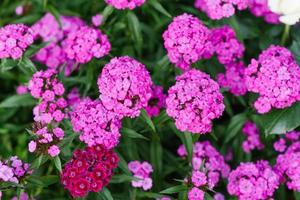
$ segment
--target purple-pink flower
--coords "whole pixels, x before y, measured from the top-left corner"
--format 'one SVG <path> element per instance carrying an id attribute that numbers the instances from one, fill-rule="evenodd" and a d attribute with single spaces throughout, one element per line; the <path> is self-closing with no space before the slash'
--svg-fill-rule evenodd
<path id="1" fill-rule="evenodd" d="M 247 153 L 248 153 L 255 149 L 261 150 L 264 148 L 264 144 L 262 143 L 260 139 L 260 135 L 259 131 L 257 127 L 253 122 L 249 121 L 247 121 L 244 125 L 242 130 L 246 137 L 246 138 L 245 142 L 244 140 L 242 146 L 244 151 Z"/>
<path id="2" fill-rule="evenodd" d="M 213 29 L 211 35 L 211 39 L 210 39 L 215 50 L 215 54 L 216 54 L 218 59 L 221 64 L 230 64 L 238 61 L 243 57 L 245 48 L 243 44 L 237 39 L 235 32 L 230 26 L 227 25 Z"/>
<path id="3" fill-rule="evenodd" d="M 193 171 L 191 180 L 193 185 L 197 187 L 206 184 L 208 185 L 208 188 L 213 189 L 217 184 L 220 181 L 221 177 L 226 178 L 228 177 L 230 171 L 230 167 L 226 164 L 223 156 L 207 141 L 203 142 L 196 142 L 193 147 L 193 152 L 192 163 Z M 178 149 L 178 153 L 180 157 L 188 156 L 185 148 L 182 144 Z M 206 171 L 206 174 L 202 173 Z"/>
<path id="4" fill-rule="evenodd" d="M 10 24 L 0 28 L 0 59 L 7 58 L 17 59 L 21 58 L 24 52 L 27 48 L 29 46 L 34 42 L 33 32 L 32 29 L 22 24 Z"/>
<path id="5" fill-rule="evenodd" d="M 193 187 L 190 191 L 189 189 L 188 196 L 188 200 L 204 200 L 204 197 L 205 193 L 203 191 L 196 187 Z"/>
<path id="6" fill-rule="evenodd" d="M 221 116 L 223 112 L 225 107 L 223 103 L 223 97 L 219 90 L 219 85 L 206 74 L 198 70 L 192 69 L 177 77 L 176 78 L 176 84 L 170 88 L 168 92 L 168 96 L 166 100 L 166 110 L 168 115 L 174 118 L 176 127 L 182 131 L 188 131 L 194 133 L 202 134 L 210 132 L 212 127 L 212 120 Z"/>
<path id="7" fill-rule="evenodd" d="M 136 178 L 136 180 L 132 180 L 131 183 L 133 187 L 141 188 L 144 190 L 148 190 L 152 188 L 152 180 L 150 175 L 153 171 L 152 165 L 145 161 L 142 162 L 138 161 L 132 161 L 128 163 L 128 168 L 133 174 L 134 178 Z"/>
<path id="8" fill-rule="evenodd" d="M 268 6 L 268 0 L 248 0 L 249 2 L 249 6 L 250 12 L 254 15 L 258 17 L 263 17 L 266 22 L 273 24 L 278 24 L 279 22 L 279 15 L 275 13 L 272 12 Z"/>
<path id="9" fill-rule="evenodd" d="M 275 191 L 279 186 L 279 177 L 269 164 L 268 161 L 262 161 L 264 160 L 253 163 L 242 163 L 234 170 L 229 174 L 227 189 L 230 195 L 236 196 L 238 199 L 243 200 L 249 199 L 253 200 L 268 199 L 272 197 Z"/>
<path id="10" fill-rule="evenodd" d="M 260 94 L 258 98 L 254 104 L 255 109 L 260 113 L 267 113 L 273 108 L 283 109 L 284 108 L 289 107 L 295 102 L 300 101 L 300 68 L 297 64 L 291 52 L 287 49 L 283 47 L 273 45 L 267 49 L 260 54 L 258 60 L 254 59 L 251 60 L 251 64 L 246 68 L 245 72 L 247 89 L 252 92 Z"/>
<path id="11" fill-rule="evenodd" d="M 113 58 L 109 63 L 105 65 L 98 79 L 98 85 L 100 94 L 100 98 L 104 106 L 109 110 L 115 113 L 121 118 L 126 116 L 132 118 L 137 116 L 140 114 L 140 110 L 147 107 L 149 99 L 151 98 L 152 90 L 151 91 L 152 81 L 150 76 L 145 66 L 141 63 L 132 58 L 127 56 L 122 56 L 124 57 Z"/>
<path id="12" fill-rule="evenodd" d="M 148 103 L 148 105 L 145 109 L 147 112 L 149 116 L 154 117 L 159 115 L 161 109 L 165 107 L 165 102 L 166 96 L 163 91 L 163 88 L 160 86 L 153 85 L 152 88 L 152 94 L 150 99 Z"/>
<path id="13" fill-rule="evenodd" d="M 123 10 L 124 9 L 128 9 L 133 10 L 135 8 L 140 6 L 144 4 L 146 0 L 105 0 L 106 3 L 112 6 L 117 9 Z"/>
<path id="14" fill-rule="evenodd" d="M 119 139 L 120 135 L 119 130 L 121 126 L 121 122 L 119 118 L 117 118 L 115 114 L 110 111 L 106 110 L 101 101 L 97 100 L 93 100 L 86 98 L 76 105 L 71 113 L 71 121 L 74 131 L 80 132 L 80 140 L 87 144 L 89 146 L 94 146 L 100 144 L 105 148 L 110 149 L 114 147 L 119 143 Z"/>
<path id="15" fill-rule="evenodd" d="M 221 73 L 217 75 L 217 80 L 221 87 L 229 89 L 229 91 L 233 94 L 237 96 L 240 96 L 246 94 L 247 90 L 247 88 L 245 82 L 245 67 L 242 61 L 237 63 L 232 63 L 225 65 L 225 73 Z"/>
<path id="16" fill-rule="evenodd" d="M 163 33 L 164 45 L 167 51 L 170 61 L 180 68 L 186 70 L 190 68 L 190 65 L 196 62 L 202 58 L 210 57 L 212 53 L 207 54 L 211 48 L 209 38 L 210 34 L 210 30 L 197 18 L 191 15 L 185 13 L 181 15 L 176 17 L 175 17 L 169 25 L 167 30 Z"/>
<path id="17" fill-rule="evenodd" d="M 81 26 L 77 31 L 71 32 L 67 35 L 67 37 L 62 43 L 62 47 L 64 50 L 68 59 L 74 60 L 79 63 L 86 63 L 90 61 L 93 57 L 98 58 L 100 58 L 108 54 L 111 48 L 111 46 L 107 36 L 97 29 L 91 28 L 87 26 Z"/>
<path id="18" fill-rule="evenodd" d="M 95 14 L 97 15 L 92 16 L 92 24 L 97 27 L 98 26 L 100 26 L 101 25 L 103 20 L 103 16 L 99 14 Z"/>
<path id="19" fill-rule="evenodd" d="M 195 7 L 204 12 L 208 15 L 208 17 L 214 20 L 217 20 L 230 17 L 235 14 L 236 7 L 239 10 L 243 10 L 247 8 L 248 6 L 248 0 L 195 0 Z"/>

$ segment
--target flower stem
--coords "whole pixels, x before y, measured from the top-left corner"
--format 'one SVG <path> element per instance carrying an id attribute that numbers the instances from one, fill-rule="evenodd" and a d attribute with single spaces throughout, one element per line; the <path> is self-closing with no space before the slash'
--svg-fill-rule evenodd
<path id="1" fill-rule="evenodd" d="M 289 25 L 285 25 L 284 33 L 283 34 L 281 40 L 281 45 L 284 46 L 285 46 L 286 43 L 289 37 L 290 27 Z"/>

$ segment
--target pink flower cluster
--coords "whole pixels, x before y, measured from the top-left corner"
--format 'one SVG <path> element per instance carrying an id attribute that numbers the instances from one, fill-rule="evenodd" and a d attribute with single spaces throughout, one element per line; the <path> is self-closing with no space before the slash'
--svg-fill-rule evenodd
<path id="1" fill-rule="evenodd" d="M 20 194 L 20 198 L 19 198 L 16 196 L 11 199 L 12 200 L 30 200 L 28 199 L 35 200 L 33 198 L 29 198 L 28 194 L 24 192 L 21 192 Z"/>
<path id="2" fill-rule="evenodd" d="M 276 14 L 271 11 L 268 6 L 268 0 L 195 0 L 195 4 L 194 4 L 196 8 L 204 12 L 208 15 L 208 17 L 214 20 L 217 20 L 230 17 L 234 15 L 236 11 L 236 7 L 239 10 L 244 10 L 248 8 L 249 8 L 250 12 L 257 17 L 264 17 L 264 20 L 269 23 L 274 24 L 278 24 L 279 22 L 279 15 Z"/>
<path id="3" fill-rule="evenodd" d="M 300 192 L 300 167 L 299 169 L 300 161 L 300 141 L 299 143 L 300 132 L 292 131 L 294 132 L 287 133 L 286 136 L 287 140 L 286 141 L 288 140 L 293 143 L 286 149 L 286 144 L 282 145 L 282 147 L 280 150 L 283 152 L 285 148 L 286 150 L 284 153 L 279 155 L 276 162 L 275 169 L 276 171 L 279 175 L 282 183 L 285 183 L 290 190 L 294 190 Z"/>
<path id="4" fill-rule="evenodd" d="M 40 99 L 40 103 L 33 109 L 35 124 L 34 133 L 37 137 L 29 143 L 29 152 L 36 152 L 40 154 L 48 154 L 52 157 L 56 156 L 60 153 L 60 149 L 57 145 L 64 137 L 64 131 L 58 127 L 60 122 L 66 117 L 65 110 L 67 106 L 67 101 L 63 97 L 65 90 L 63 85 L 57 78 L 57 74 L 55 70 L 48 70 L 44 71 L 40 71 L 35 73 L 32 78 L 29 82 L 28 88 L 31 94 L 35 98 Z"/>
<path id="5" fill-rule="evenodd" d="M 17 156 L 13 156 L 9 160 L 3 161 L 5 162 L 0 161 L 0 182 L 9 182 L 18 183 L 26 176 L 32 174 L 32 170 L 30 170 L 30 165 L 27 163 L 23 163 Z"/>
<path id="6" fill-rule="evenodd" d="M 99 146 L 87 147 L 83 150 L 77 150 L 73 153 L 73 157 L 64 167 L 61 176 L 61 182 L 64 186 L 71 194 L 73 198 L 77 198 L 86 196 L 90 192 L 100 192 L 109 182 L 113 174 L 113 169 L 117 167 L 119 160 L 118 155 L 111 150 L 108 150 L 98 145 Z"/>
<path id="7" fill-rule="evenodd" d="M 225 17 L 227 18 L 235 14 L 235 9 L 242 10 L 247 9 L 248 5 L 248 0 L 196 0 L 194 6 L 195 4 L 195 7 L 204 12 L 208 15 L 208 17 L 212 19 L 217 20 L 221 19 Z"/>
<path id="8" fill-rule="evenodd" d="M 221 73 L 217 75 L 217 81 L 221 87 L 229 89 L 229 91 L 233 94 L 237 96 L 243 95 L 247 93 L 247 88 L 245 82 L 245 67 L 242 61 L 237 63 L 232 63 L 225 65 L 225 73 Z"/>
<path id="9" fill-rule="evenodd" d="M 249 2 L 249 8 L 251 13 L 257 17 L 263 17 L 266 22 L 273 24 L 278 24 L 279 22 L 279 15 L 275 13 L 274 13 L 269 9 L 268 4 L 268 0 L 248 0 Z"/>
<path id="10" fill-rule="evenodd" d="M 115 113 L 121 118 L 126 116 L 129 117 L 135 117 L 139 115 L 142 108 L 146 108 L 151 97 L 152 92 L 151 88 L 152 84 L 152 81 L 148 71 L 144 65 L 132 58 L 127 56 L 122 56 L 124 57 L 113 58 L 109 63 L 105 65 L 98 79 L 98 85 L 100 94 L 100 98 L 104 106 L 109 110 Z"/>
<path id="11" fill-rule="evenodd" d="M 286 133 L 283 138 L 282 136 L 278 141 L 274 142 L 274 146 L 273 144 L 275 150 L 279 152 L 284 152 L 286 149 L 289 142 L 291 144 L 299 140 L 300 136 L 300 132 L 298 131 L 293 131 Z"/>
<path id="12" fill-rule="evenodd" d="M 48 12 L 46 15 L 32 26 L 36 38 L 41 38 L 43 42 L 49 42 L 49 44 L 38 52 L 35 57 L 38 61 L 50 68 L 55 69 L 60 68 L 62 71 L 65 64 L 64 70 L 66 75 L 68 75 L 79 67 L 75 62 L 84 63 L 95 57 L 99 58 L 107 54 L 110 49 L 110 44 L 108 41 L 107 36 L 103 34 L 98 30 L 86 26 L 86 23 L 77 17 L 60 16 L 61 27 L 53 15 Z"/>
<path id="13" fill-rule="evenodd" d="M 107 55 L 111 48 L 111 46 L 106 35 L 102 34 L 101 30 L 91 28 L 87 26 L 84 26 L 79 28 L 79 30 L 69 33 L 66 39 L 62 42 L 62 46 L 67 56 L 67 58 L 74 60 L 79 63 L 86 63 L 90 61 L 93 57 L 100 58 L 106 55 Z"/>
<path id="14" fill-rule="evenodd" d="M 117 118 L 115 114 L 105 109 L 101 101 L 97 100 L 93 101 L 88 98 L 86 98 L 76 105 L 71 114 L 71 121 L 74 131 L 78 132 L 82 132 L 80 136 L 80 140 L 84 142 L 89 146 L 93 146 L 99 144 L 108 149 L 110 149 L 114 147 L 118 144 L 120 135 L 119 130 L 121 126 L 121 121 Z"/>
<path id="15" fill-rule="evenodd" d="M 195 142 L 193 149 L 193 160 L 192 158 L 193 174 L 191 180 L 194 186 L 197 187 L 207 184 L 210 189 L 214 188 L 220 180 L 221 177 L 226 178 L 228 177 L 230 171 L 230 167 L 226 164 L 223 156 L 207 141 L 203 142 Z M 188 155 L 185 148 L 182 144 L 177 151 L 179 156 L 183 157 Z M 205 170 L 206 174 L 203 173 Z M 202 164 L 204 166 L 201 168 Z M 206 176 L 206 178 L 203 177 Z"/>
<path id="16" fill-rule="evenodd" d="M 128 9 L 133 10 L 135 8 L 140 6 L 144 4 L 146 0 L 105 0 L 106 3 L 112 6 L 117 9 L 121 10 Z"/>
<path id="17" fill-rule="evenodd" d="M 291 52 L 287 49 L 283 47 L 273 45 L 261 53 L 258 60 L 252 59 L 251 63 L 245 71 L 247 90 L 259 94 L 259 97 L 254 104 L 255 109 L 260 113 L 266 113 L 270 111 L 272 107 L 282 109 L 291 106 L 295 102 L 300 100 L 300 68 L 297 64 Z"/>
<path id="18" fill-rule="evenodd" d="M 75 106 L 81 102 L 80 92 L 79 94 L 78 88 L 74 87 L 74 89 L 73 87 L 69 93 L 68 92 L 67 99 L 67 103 L 70 108 L 72 108 L 77 107 Z"/>
<path id="19" fill-rule="evenodd" d="M 64 131 L 60 128 L 59 127 L 53 128 L 49 128 L 46 126 L 42 128 L 41 128 L 36 131 L 35 132 L 36 137 L 35 139 L 30 141 L 28 145 L 28 149 L 31 153 L 35 152 L 38 154 L 47 154 L 53 157 L 57 156 L 60 152 L 60 148 L 56 145 L 64 138 Z"/>
<path id="20" fill-rule="evenodd" d="M 132 186 L 137 188 L 141 188 L 146 191 L 152 188 L 152 180 L 150 176 L 150 175 L 153 171 L 152 165 L 145 161 L 144 162 L 136 161 L 132 161 L 128 163 L 128 168 L 133 174 L 134 178 L 136 178 L 136 180 L 132 180 L 131 185 L 132 183 Z"/>
<path id="21" fill-rule="evenodd" d="M 92 24 L 96 27 L 100 26 L 101 25 L 103 20 L 103 16 L 99 14 L 92 16 L 92 17 L 91 21 L 92 19 Z"/>
<path id="22" fill-rule="evenodd" d="M 264 148 L 264 144 L 262 143 L 260 139 L 260 135 L 259 131 L 257 127 L 253 122 L 247 121 L 244 125 L 242 130 L 243 132 L 246 136 L 247 137 L 245 141 L 243 142 L 242 147 L 245 152 L 248 153 L 255 149 L 256 149 L 260 150 Z"/>
<path id="23" fill-rule="evenodd" d="M 189 69 L 191 64 L 196 62 L 202 58 L 210 57 L 212 53 L 207 53 L 210 51 L 211 47 L 209 38 L 210 34 L 210 30 L 205 26 L 202 23 L 199 19 L 191 15 L 185 13 L 181 15 L 174 18 L 171 24 L 169 24 L 168 29 L 163 33 L 164 45 L 167 50 L 168 56 L 171 62 L 181 69 L 185 70 Z"/>
<path id="24" fill-rule="evenodd" d="M 272 197 L 275 191 L 279 186 L 279 177 L 272 168 L 267 161 L 262 160 L 255 163 L 242 163 L 234 170 L 229 174 L 227 189 L 230 195 L 236 196 L 241 200 L 255 200 L 268 199 Z"/>
<path id="25" fill-rule="evenodd" d="M 198 70 L 192 69 L 179 76 L 176 77 L 176 84 L 170 88 L 168 92 L 168 96 L 166 100 L 166 111 L 168 115 L 174 118 L 176 127 L 182 131 L 189 131 L 193 133 L 198 133 L 203 134 L 211 131 L 212 125 L 212 120 L 221 116 L 223 111 L 225 107 L 223 103 L 223 97 L 219 90 L 219 85 L 206 74 Z"/>
<path id="26" fill-rule="evenodd" d="M 153 85 L 152 88 L 152 94 L 150 99 L 148 103 L 148 105 L 145 109 L 150 117 L 154 117 L 159 115 L 161 109 L 165 107 L 165 102 L 166 96 L 163 92 L 163 88 L 161 86 L 157 86 Z"/>
<path id="27" fill-rule="evenodd" d="M 66 90 L 63 85 L 57 78 L 57 72 L 54 70 L 47 70 L 45 71 L 39 71 L 34 74 L 29 82 L 28 88 L 30 92 L 33 97 L 42 100 L 34 109 L 34 116 L 35 114 L 34 120 L 37 122 L 41 122 L 44 124 L 50 124 L 53 120 L 58 123 L 62 121 L 65 117 L 64 109 L 67 107 L 67 102 L 62 96 Z"/>
<path id="28" fill-rule="evenodd" d="M 34 40 L 33 33 L 32 29 L 22 24 L 10 24 L 0 28 L 0 59 L 7 58 L 18 59 L 22 57 L 23 53 L 26 49 L 28 46 L 32 44 Z"/>
<path id="29" fill-rule="evenodd" d="M 221 27 L 213 29 L 211 35 L 211 40 L 214 50 L 215 54 L 216 54 L 218 59 L 221 64 L 230 64 L 238 61 L 238 59 L 242 58 L 244 54 L 245 48 L 241 42 L 237 39 L 235 32 L 230 26 L 225 25 Z"/>

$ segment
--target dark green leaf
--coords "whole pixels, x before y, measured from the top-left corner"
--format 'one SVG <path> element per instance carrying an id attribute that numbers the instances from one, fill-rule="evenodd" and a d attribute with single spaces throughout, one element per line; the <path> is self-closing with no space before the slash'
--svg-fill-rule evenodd
<path id="1" fill-rule="evenodd" d="M 162 194 L 172 194 L 181 192 L 187 190 L 187 186 L 185 185 L 176 185 L 178 186 L 174 186 L 166 189 L 160 192 Z"/>
<path id="2" fill-rule="evenodd" d="M 62 172 L 62 168 L 61 161 L 59 157 L 60 156 L 56 156 L 56 158 L 55 156 L 53 160 L 55 165 L 55 166 L 59 172 Z"/>
<path id="3" fill-rule="evenodd" d="M 149 140 L 149 139 L 140 134 L 135 131 L 135 130 L 123 127 L 121 130 L 123 136 L 136 139 L 140 139 Z"/>
<path id="4" fill-rule="evenodd" d="M 152 6 L 158 11 L 170 18 L 172 18 L 171 14 L 156 0 L 150 0 L 149 3 L 151 6 Z"/>
<path id="5" fill-rule="evenodd" d="M 143 40 L 142 36 L 141 27 L 140 23 L 136 15 L 132 12 L 128 12 L 128 22 L 129 26 L 130 34 L 132 34 L 133 39 L 136 44 L 135 46 L 137 47 L 137 51 L 139 54 L 142 50 L 142 46 Z"/>
<path id="6" fill-rule="evenodd" d="M 271 112 L 264 115 L 256 115 L 254 119 L 263 129 L 266 135 L 267 134 L 284 134 L 289 131 L 293 130 L 299 126 L 300 124 L 300 103 L 294 103 L 291 107 L 284 109 L 275 109 L 271 111 Z"/>
<path id="7" fill-rule="evenodd" d="M 4 72 L 9 70 L 17 66 L 18 64 L 18 60 L 8 59 L 1 59 L 1 63 L 0 66 L 1 72 Z"/>
<path id="8" fill-rule="evenodd" d="M 23 95 L 14 95 L 9 97 L 0 103 L 0 108 L 6 108 L 19 107 L 32 106 L 36 104 L 36 102 L 29 94 L 25 94 Z"/>
<path id="9" fill-rule="evenodd" d="M 113 198 L 110 191 L 106 188 L 102 188 L 104 189 L 99 193 L 100 200 L 113 200 Z"/>
<path id="10" fill-rule="evenodd" d="M 227 143 L 232 140 L 241 129 L 245 122 L 247 118 L 247 117 L 246 113 L 240 113 L 242 114 L 235 115 L 235 116 L 231 118 L 230 122 L 226 130 L 225 131 L 226 136 L 225 141 L 225 143 Z"/>
<path id="11" fill-rule="evenodd" d="M 114 175 L 110 181 L 110 183 L 117 183 L 132 182 L 130 181 L 135 180 L 135 178 L 131 176 L 124 174 L 120 174 L 122 175 Z"/>
<path id="12" fill-rule="evenodd" d="M 146 112 L 147 111 L 143 110 L 141 112 L 141 116 L 142 118 L 148 125 L 152 130 L 154 132 L 156 132 L 156 129 L 154 124 L 149 116 Z"/>

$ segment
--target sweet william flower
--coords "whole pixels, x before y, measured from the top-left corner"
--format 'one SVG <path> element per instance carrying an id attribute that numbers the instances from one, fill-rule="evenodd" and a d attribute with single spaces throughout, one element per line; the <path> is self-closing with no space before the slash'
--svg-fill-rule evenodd
<path id="1" fill-rule="evenodd" d="M 279 19 L 282 23 L 289 25 L 293 25 L 300 21 L 300 0 L 268 0 L 268 4 L 270 8 L 273 12 L 278 14 L 281 15 Z"/>

